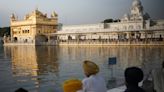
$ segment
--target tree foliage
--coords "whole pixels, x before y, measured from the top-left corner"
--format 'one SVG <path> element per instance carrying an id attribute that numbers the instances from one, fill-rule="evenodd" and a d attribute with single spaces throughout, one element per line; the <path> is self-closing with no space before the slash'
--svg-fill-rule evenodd
<path id="1" fill-rule="evenodd" d="M 113 19 L 106 19 L 102 22 L 105 23 L 112 23 L 113 21 Z"/>
<path id="2" fill-rule="evenodd" d="M 4 28 L 0 28 L 0 37 L 3 37 L 5 35 L 10 35 L 10 27 L 2 27 Z"/>
<path id="3" fill-rule="evenodd" d="M 120 19 L 106 19 L 101 23 L 111 23 L 116 22 L 120 22 Z"/>

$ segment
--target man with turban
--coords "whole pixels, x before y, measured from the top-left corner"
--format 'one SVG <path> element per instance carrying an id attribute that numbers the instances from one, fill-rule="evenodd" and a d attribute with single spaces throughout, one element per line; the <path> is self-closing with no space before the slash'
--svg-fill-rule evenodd
<path id="1" fill-rule="evenodd" d="M 83 69 L 86 76 L 87 77 L 83 79 L 82 84 L 83 82 L 83 86 L 82 88 L 83 92 L 106 92 L 107 90 L 105 80 L 98 74 L 99 72 L 99 68 L 95 63 L 88 60 L 84 61 L 83 65 Z"/>

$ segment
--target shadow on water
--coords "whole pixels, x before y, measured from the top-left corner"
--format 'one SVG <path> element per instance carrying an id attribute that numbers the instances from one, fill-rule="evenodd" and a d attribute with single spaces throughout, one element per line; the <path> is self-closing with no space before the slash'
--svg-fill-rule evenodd
<path id="1" fill-rule="evenodd" d="M 7 92 L 12 92 L 16 89 L 20 87 L 26 88 L 31 92 L 62 92 L 62 85 L 63 81 L 68 79 L 73 78 L 83 79 L 84 77 L 82 69 L 82 62 L 87 59 L 91 60 L 99 65 L 100 69 L 101 69 L 100 74 L 105 78 L 108 88 L 116 87 L 124 84 L 124 78 L 123 73 L 126 67 L 135 66 L 141 67 L 144 71 L 145 75 L 154 68 L 158 67 L 162 60 L 164 60 L 164 49 L 162 46 L 150 47 L 143 47 L 131 46 L 127 47 L 123 46 L 119 47 L 109 46 L 104 47 L 76 46 L 20 46 L 13 46 L 11 47 L 0 47 L 0 60 L 0 75 L 0 90 Z M 108 66 L 108 57 L 116 57 L 117 61 L 116 65 Z"/>

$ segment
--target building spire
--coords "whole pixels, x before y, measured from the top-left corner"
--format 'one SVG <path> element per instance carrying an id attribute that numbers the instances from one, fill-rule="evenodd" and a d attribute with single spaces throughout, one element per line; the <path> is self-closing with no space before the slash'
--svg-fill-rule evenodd
<path id="1" fill-rule="evenodd" d="M 38 11 L 38 6 L 37 4 L 35 10 Z"/>
<path id="2" fill-rule="evenodd" d="M 16 17 L 14 13 L 12 13 L 10 18 L 11 18 L 12 21 L 16 20 Z"/>
<path id="3" fill-rule="evenodd" d="M 142 4 L 140 0 L 134 0 L 132 4 L 131 13 L 131 19 L 134 20 L 142 20 L 143 18 L 143 8 Z"/>
<path id="4" fill-rule="evenodd" d="M 54 10 L 51 15 L 52 18 L 57 18 L 58 16 L 56 12 Z"/>

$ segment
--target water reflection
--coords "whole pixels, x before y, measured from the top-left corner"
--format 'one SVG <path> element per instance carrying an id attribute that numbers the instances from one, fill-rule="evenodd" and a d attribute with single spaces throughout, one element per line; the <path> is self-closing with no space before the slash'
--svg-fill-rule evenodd
<path id="1" fill-rule="evenodd" d="M 37 47 L 37 48 L 34 46 L 15 46 L 11 47 L 4 47 L 5 57 L 7 57 L 11 58 L 12 62 L 12 72 L 14 79 L 18 82 L 23 84 L 17 87 L 25 87 L 25 88 L 37 91 L 41 90 L 43 86 L 44 87 L 47 86 L 48 82 L 50 87 L 52 84 L 54 87 L 55 81 L 56 83 L 55 79 L 58 79 L 59 73 L 58 75 L 59 68 L 59 64 L 57 61 L 57 55 L 56 51 L 57 53 L 56 48 L 41 46 Z M 43 90 L 42 92 L 44 92 Z M 45 75 L 47 76 L 44 76 Z"/>
<path id="2" fill-rule="evenodd" d="M 22 87 L 26 88 L 32 92 L 60 92 L 62 91 L 61 86 L 62 82 L 67 79 L 72 78 L 76 78 L 83 79 L 84 75 L 82 69 L 82 62 L 87 59 L 91 60 L 98 64 L 99 65 L 101 70 L 100 73 L 104 76 L 107 83 L 109 89 L 110 88 L 115 87 L 124 83 L 124 79 L 123 75 L 125 68 L 132 66 L 137 66 L 141 67 L 144 71 L 145 75 L 154 68 L 158 67 L 160 64 L 163 59 L 164 61 L 164 49 L 162 46 L 156 47 L 151 46 L 151 47 L 128 46 L 128 47 L 123 46 L 119 47 L 115 46 L 97 47 L 98 46 L 93 47 L 87 46 L 59 46 L 61 47 L 51 46 L 14 46 L 10 47 L 4 47 L 4 57 L 7 58 L 11 58 L 12 64 L 11 66 L 13 78 L 16 82 L 14 83 L 19 83 L 14 88 Z M 116 57 L 117 59 L 117 64 L 115 65 L 109 66 L 108 63 L 108 58 L 110 57 Z M 9 84 L 12 85 L 14 84 Z"/>

